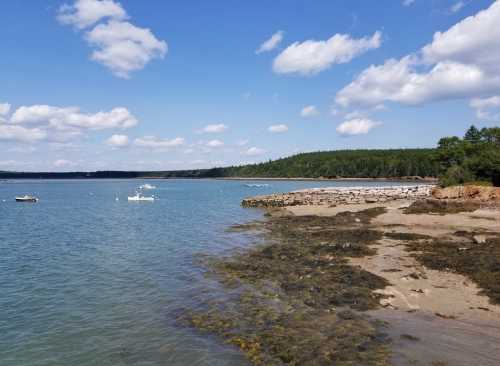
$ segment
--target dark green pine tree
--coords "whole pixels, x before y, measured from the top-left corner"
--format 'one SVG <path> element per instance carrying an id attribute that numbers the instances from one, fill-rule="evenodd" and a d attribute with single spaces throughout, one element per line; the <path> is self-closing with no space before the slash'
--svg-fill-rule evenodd
<path id="1" fill-rule="evenodd" d="M 473 125 L 471 125 L 471 126 L 466 132 L 464 136 L 464 140 L 469 142 L 472 143 L 476 143 L 480 141 L 481 139 L 481 132 Z"/>

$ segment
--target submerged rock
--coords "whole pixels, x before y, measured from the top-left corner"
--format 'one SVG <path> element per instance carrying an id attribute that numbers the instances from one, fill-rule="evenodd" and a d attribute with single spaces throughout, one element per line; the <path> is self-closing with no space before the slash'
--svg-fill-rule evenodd
<path id="1" fill-rule="evenodd" d="M 216 334 L 242 350 L 254 365 L 363 365 L 382 366 L 389 365 L 389 342 L 384 333 L 384 324 L 364 315 L 361 311 L 378 308 L 383 295 L 374 291 L 389 285 L 385 279 L 348 263 L 348 257 L 359 257 L 374 254 L 376 249 L 369 247 L 382 237 L 382 233 L 366 227 L 372 218 L 385 212 L 384 208 L 379 207 L 357 212 L 343 212 L 333 217 L 280 215 L 271 217 L 262 223 L 267 240 L 265 244 L 227 258 L 214 258 L 208 262 L 210 273 L 224 285 L 231 294 L 229 300 L 207 305 L 205 310 L 189 313 L 184 319 L 189 324 L 201 330 Z"/>

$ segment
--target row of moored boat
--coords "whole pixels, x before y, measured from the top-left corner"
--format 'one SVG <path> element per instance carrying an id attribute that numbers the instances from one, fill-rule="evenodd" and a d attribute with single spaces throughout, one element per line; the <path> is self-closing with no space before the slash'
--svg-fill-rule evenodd
<path id="1" fill-rule="evenodd" d="M 140 186 L 136 192 L 137 193 L 133 196 L 128 196 L 128 201 L 146 201 L 151 202 L 155 200 L 154 196 L 144 196 L 142 193 L 143 190 L 149 190 L 156 189 L 156 187 L 152 185 L 146 183 L 146 184 Z M 16 202 L 26 202 L 35 203 L 39 201 L 39 198 L 36 197 L 31 195 L 26 195 L 22 196 L 16 196 L 15 199 Z"/>

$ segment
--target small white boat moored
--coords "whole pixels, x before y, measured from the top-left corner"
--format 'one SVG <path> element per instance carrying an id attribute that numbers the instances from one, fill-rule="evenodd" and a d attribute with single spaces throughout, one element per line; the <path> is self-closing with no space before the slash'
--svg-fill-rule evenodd
<path id="1" fill-rule="evenodd" d="M 156 199 L 152 196 L 142 196 L 142 194 L 138 193 L 137 192 L 135 196 L 128 196 L 128 201 L 146 201 L 151 202 L 155 200 Z"/>
<path id="2" fill-rule="evenodd" d="M 147 183 L 142 185 L 138 188 L 140 189 L 149 190 L 156 189 L 156 186 L 155 186 Z"/>
<path id="3" fill-rule="evenodd" d="M 28 195 L 23 195 L 25 196 L 16 196 L 15 198 L 16 202 L 37 202 L 40 200 L 36 197 Z"/>

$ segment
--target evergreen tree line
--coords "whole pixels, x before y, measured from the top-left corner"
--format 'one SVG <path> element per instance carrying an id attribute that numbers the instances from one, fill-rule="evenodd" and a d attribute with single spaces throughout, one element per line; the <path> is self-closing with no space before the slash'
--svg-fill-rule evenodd
<path id="1" fill-rule="evenodd" d="M 439 172 L 439 163 L 434 159 L 435 149 L 391 149 L 389 150 L 345 150 L 305 153 L 264 163 L 225 168 L 222 172 L 224 176 L 232 177 L 278 177 L 291 178 L 295 177 L 314 178 L 322 177 L 327 178 L 339 178 L 343 177 L 354 178 L 394 178 L 415 176 L 424 177 L 436 177 Z"/>
<path id="2" fill-rule="evenodd" d="M 467 183 L 473 181 L 477 181 L 492 182 L 495 186 L 500 186 L 500 127 L 478 129 L 472 125 L 466 132 L 463 138 L 455 136 L 451 137 L 446 137 L 439 140 L 436 152 L 436 159 L 439 163 L 440 179 L 441 184 L 445 186 Z"/>
<path id="3" fill-rule="evenodd" d="M 0 172 L 0 179 L 31 178 L 168 178 L 222 178 L 226 177 L 295 178 L 393 178 L 416 177 L 439 177 L 441 184 L 445 186 L 476 181 L 492 182 L 496 185 L 500 185 L 500 127 L 479 129 L 472 125 L 462 138 L 456 136 L 440 138 L 436 149 L 391 149 L 369 150 L 344 150 L 304 153 L 272 161 L 255 164 L 207 169 L 170 171 L 129 172 L 115 171 L 54 173 Z"/>

